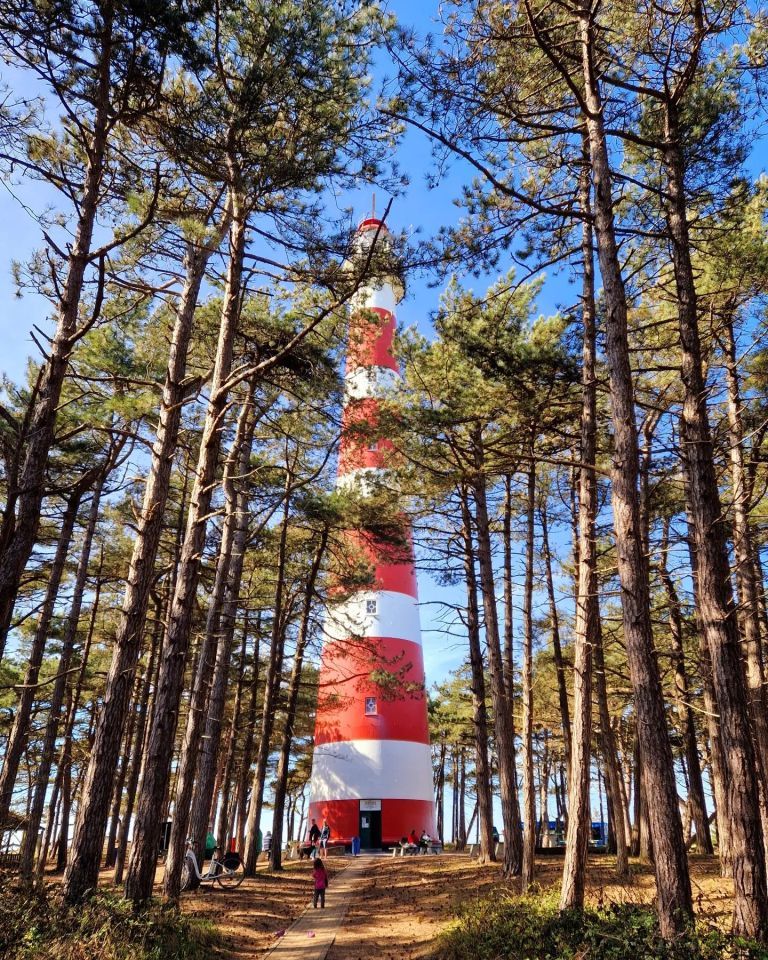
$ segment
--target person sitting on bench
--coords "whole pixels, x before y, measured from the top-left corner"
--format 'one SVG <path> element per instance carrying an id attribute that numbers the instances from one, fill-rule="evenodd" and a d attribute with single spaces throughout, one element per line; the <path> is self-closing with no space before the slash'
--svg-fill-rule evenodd
<path id="1" fill-rule="evenodd" d="M 418 842 L 419 851 L 426 854 L 428 852 L 432 842 L 429 834 L 423 829 L 421 836 Z"/>

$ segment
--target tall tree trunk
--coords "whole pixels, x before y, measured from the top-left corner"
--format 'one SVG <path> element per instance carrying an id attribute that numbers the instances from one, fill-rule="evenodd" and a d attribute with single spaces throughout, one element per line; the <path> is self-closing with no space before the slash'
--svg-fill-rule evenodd
<path id="1" fill-rule="evenodd" d="M 206 266 L 218 243 L 215 239 L 209 246 L 188 245 L 185 260 L 185 282 L 176 313 L 155 441 L 127 579 L 127 584 L 101 711 L 86 776 L 83 800 L 79 808 L 71 856 L 62 888 L 67 902 L 76 902 L 97 885 L 99 864 L 109 808 L 111 780 L 116 766 L 135 670 L 140 654 L 150 590 L 155 578 L 155 563 L 162 533 L 174 454 L 177 447 L 183 404 L 190 390 L 185 380 L 187 358 L 196 307 Z"/>
<path id="2" fill-rule="evenodd" d="M 21 852 L 20 871 L 22 882 L 28 884 L 32 882 L 34 875 L 34 857 L 35 843 L 41 824 L 53 761 L 61 713 L 68 681 L 70 665 L 76 639 L 92 546 L 93 539 L 99 515 L 102 491 L 107 471 L 103 470 L 100 474 L 94 489 L 76 574 L 70 610 L 65 624 L 61 648 L 42 747 L 35 779 L 35 789 L 29 814 L 28 826 Z M 39 861 L 38 874 L 42 871 L 44 860 L 42 855 Z"/>
<path id="3" fill-rule="evenodd" d="M 681 353 L 681 375 L 685 390 L 683 408 L 685 454 L 688 473 L 688 492 L 697 558 L 698 593 L 705 636 L 710 653 L 724 755 L 728 768 L 728 786 L 734 892 L 733 929 L 738 934 L 763 939 L 768 933 L 768 887 L 756 773 L 766 772 L 755 756 L 750 729 L 749 706 L 741 664 L 739 640 L 720 499 L 714 464 L 698 325 L 696 291 L 690 252 L 685 193 L 685 173 L 676 103 L 670 98 L 666 103 L 666 123 L 663 162 L 667 177 L 666 214 L 676 285 Z M 757 740 L 763 748 L 762 735 L 768 744 L 768 727 L 764 723 L 762 734 L 756 728 Z M 759 710 L 760 717 L 765 722 L 765 711 Z M 751 722 L 759 724 L 754 714 Z"/>
<path id="4" fill-rule="evenodd" d="M 290 754 L 294 732 L 305 650 L 310 637 L 311 620 L 317 579 L 325 553 L 329 534 L 328 528 L 324 528 L 320 535 L 306 583 L 301 620 L 287 693 L 285 726 L 283 731 L 276 774 L 272 836 L 269 859 L 270 870 L 282 870 L 283 818 L 288 777 L 290 769 Z"/>
<path id="5" fill-rule="evenodd" d="M 627 329 L 627 304 L 615 231 L 613 203 L 613 184 L 595 54 L 593 2 L 578 10 L 578 29 L 581 46 L 584 87 L 584 123 L 588 132 L 593 185 L 596 241 L 606 309 L 605 332 L 614 436 L 612 495 L 619 578 L 621 587 L 624 636 L 637 716 L 645 791 L 649 801 L 649 814 L 655 858 L 660 927 L 663 937 L 673 937 L 687 924 L 692 914 L 691 888 L 678 804 L 672 753 L 666 726 L 663 694 L 653 644 L 647 564 L 643 549 L 638 491 L 639 461 L 633 385 Z"/>
<path id="6" fill-rule="evenodd" d="M 123 818 L 123 823 L 116 855 L 113 881 L 116 886 L 122 883 L 128 847 L 128 838 L 135 802 L 144 753 L 151 691 L 156 684 L 156 666 L 162 641 L 163 627 L 162 610 L 163 604 L 161 598 L 157 597 L 155 607 L 155 620 L 148 662 L 138 706 L 137 726 L 132 748 L 128 778 L 125 791 L 125 808 Z"/>
<path id="7" fill-rule="evenodd" d="M 287 471 L 283 514 L 279 532 L 273 626 L 265 682 L 261 729 L 248 813 L 244 868 L 246 876 L 254 876 L 258 852 L 258 833 L 262 809 L 268 758 L 274 723 L 274 717 L 281 679 L 285 638 L 285 623 L 284 596 L 285 589 L 287 537 L 290 517 L 290 471 Z"/>
<path id="8" fill-rule="evenodd" d="M 693 913 L 691 887 L 677 795 L 674 766 L 666 725 L 663 694 L 654 652 L 647 564 L 643 549 L 638 491 L 639 461 L 633 385 L 627 329 L 627 303 L 616 238 L 613 208 L 613 177 L 609 161 L 596 59 L 592 2 L 578 10 L 578 32 L 581 46 L 584 87 L 584 121 L 588 135 L 594 197 L 595 229 L 606 311 L 605 331 L 614 437 L 612 482 L 613 510 L 625 641 L 637 715 L 644 785 L 648 801 L 655 860 L 661 935 L 671 938 L 683 928 Z"/>
<path id="9" fill-rule="evenodd" d="M 45 360 L 38 375 L 23 437 L 25 447 L 19 481 L 9 493 L 9 500 L 15 500 L 15 512 L 7 504 L 0 536 L 0 661 L 3 655 L 20 581 L 37 537 L 49 452 L 54 440 L 57 412 L 71 352 L 78 338 L 78 322 L 87 266 L 91 260 L 93 234 L 100 202 L 100 194 L 109 134 L 113 123 L 110 100 L 114 10 L 111 1 L 102 5 L 98 55 L 93 92 L 95 108 L 81 191 L 76 202 L 77 218 L 72 245 L 68 249 L 66 277 L 61 287 L 56 312 L 56 328 Z M 97 304 L 103 294 L 101 289 L 97 294 Z"/>
<path id="10" fill-rule="evenodd" d="M 476 508 L 477 550 L 490 672 L 491 696 L 493 707 L 505 843 L 503 871 L 505 876 L 518 875 L 522 868 L 522 840 L 517 789 L 515 737 L 513 712 L 508 710 L 497 616 L 491 537 L 486 495 L 481 432 L 476 428 L 473 438 L 476 475 L 471 479 Z"/>
<path id="11" fill-rule="evenodd" d="M 63 871 L 68 861 L 69 847 L 68 839 L 71 802 L 71 773 L 73 733 L 79 707 L 95 630 L 96 620 L 100 603 L 104 562 L 104 549 L 102 545 L 96 579 L 95 593 L 87 632 L 81 655 L 80 667 L 71 697 L 63 733 L 63 743 L 58 763 L 57 780 L 61 785 L 62 795 L 59 842 L 57 856 L 57 870 Z"/>
<path id="12" fill-rule="evenodd" d="M 583 142 L 584 165 L 579 178 L 580 206 L 584 216 L 582 231 L 582 322 L 583 326 L 581 438 L 580 445 L 578 550 L 577 599 L 574 629 L 574 731 L 569 777 L 569 817 L 560 901 L 560 909 L 583 909 L 584 887 L 588 846 L 591 835 L 590 790 L 592 703 L 592 658 L 599 622 L 599 611 L 596 566 L 596 542 L 597 486 L 594 468 L 596 461 L 596 381 L 595 358 L 596 326 L 595 312 L 593 238 L 590 219 L 591 199 L 588 143 Z"/>
<path id="13" fill-rule="evenodd" d="M 83 491 L 79 486 L 69 495 L 64 512 L 55 553 L 48 575 L 48 582 L 37 625 L 29 653 L 24 681 L 19 690 L 19 697 L 16 707 L 13 726 L 5 747 L 5 758 L 0 780 L 0 824 L 6 821 L 12 798 L 20 761 L 26 747 L 33 704 L 57 598 Z M 37 841 L 37 832 L 29 841 L 35 849 Z"/>
<path id="14" fill-rule="evenodd" d="M 246 240 L 246 213 L 241 198 L 231 188 L 228 201 L 232 214 L 229 239 L 229 263 L 213 374 L 177 579 L 164 646 L 147 751 L 145 771 L 138 799 L 133 841 L 126 879 L 126 897 L 137 904 L 151 897 L 158 846 L 162 824 L 157 815 L 167 785 L 192 624 L 201 561 L 205 540 L 226 412 L 235 337 L 240 315 L 242 275 Z"/>
<path id="15" fill-rule="evenodd" d="M 462 536 L 464 544 L 464 565 L 467 596 L 467 627 L 470 661 L 474 741 L 475 745 L 475 771 L 477 803 L 476 808 L 479 815 L 478 828 L 481 862 L 496 862 L 496 852 L 493 840 L 493 815 L 487 708 L 486 703 L 485 668 L 480 637 L 480 619 L 477 595 L 478 587 L 475 569 L 475 554 L 473 546 L 471 518 L 467 488 L 463 485 L 459 492 L 462 514 Z"/>
<path id="16" fill-rule="evenodd" d="M 113 868 L 116 858 L 118 834 L 121 828 L 120 814 L 122 809 L 124 797 L 124 789 L 129 768 L 134 738 L 136 731 L 139 707 L 139 700 L 146 677 L 137 672 L 135 683 L 136 691 L 129 708 L 130 714 L 125 733 L 124 747 L 113 784 L 113 793 L 104 859 L 104 868 Z"/>
<path id="17" fill-rule="evenodd" d="M 235 477 L 243 478 L 247 475 L 253 436 L 253 397 L 251 392 L 242 405 L 230 454 L 225 465 L 222 485 L 225 499 L 225 512 L 213 590 L 210 598 L 204 638 L 196 672 L 177 775 L 173 820 L 164 877 L 164 896 L 172 901 L 178 898 L 186 852 L 185 845 L 190 823 L 196 858 L 201 862 L 204 855 L 206 829 L 211 807 L 213 784 L 218 759 L 221 727 L 229 669 L 248 523 L 247 498 L 239 494 L 235 486 Z M 202 798 L 195 816 L 191 810 L 196 770 L 198 774 L 197 798 Z M 226 605 L 230 608 L 226 624 L 223 615 Z M 206 737 L 201 741 L 204 724 Z"/>
<path id="18" fill-rule="evenodd" d="M 514 698 L 514 655 L 513 651 L 514 635 L 514 586 L 512 576 L 512 477 L 507 473 L 504 478 L 503 535 L 503 581 L 504 627 L 503 665 L 505 684 L 510 712 L 513 708 Z"/>
<path id="19" fill-rule="evenodd" d="M 692 576 L 696 630 L 699 640 L 699 671 L 701 675 L 710 749 L 712 790 L 714 794 L 718 837 L 718 850 L 722 876 L 731 877 L 731 847 L 730 843 L 731 827 L 728 809 L 728 774 L 720 731 L 719 715 L 712 674 L 712 666 L 702 624 L 702 615 L 698 597 L 697 554 L 693 536 L 690 512 L 687 507 L 688 530 L 686 539 Z M 683 455 L 682 464 L 687 486 L 687 463 Z M 682 421 L 679 428 L 684 432 Z M 686 495 L 686 504 L 690 501 Z"/>
<path id="20" fill-rule="evenodd" d="M 535 867 L 536 820 L 534 769 L 533 714 L 533 597 L 536 468 L 533 452 L 535 440 L 532 436 L 527 477 L 526 520 L 526 564 L 523 605 L 522 717 L 523 767 L 523 850 L 521 880 L 523 893 L 533 883 Z"/>
<path id="21" fill-rule="evenodd" d="M 242 853 L 245 848 L 245 834 L 247 818 L 247 805 L 248 787 L 251 777 L 250 771 L 252 760 L 258 705 L 259 667 L 260 646 L 262 622 L 261 612 L 258 613 L 253 658 L 253 673 L 250 684 L 250 697 L 243 741 L 241 763 L 237 781 L 235 803 L 237 814 L 237 850 Z"/>
<path id="22" fill-rule="evenodd" d="M 669 613 L 670 636 L 672 644 L 678 712 L 684 746 L 688 779 L 688 797 L 693 823 L 695 827 L 697 846 L 700 852 L 711 855 L 714 851 L 709 830 L 701 767 L 696 732 L 695 717 L 691 702 L 683 643 L 683 623 L 678 596 L 668 566 L 669 532 L 669 520 L 665 517 L 659 553 L 659 573 L 666 593 Z"/>
<path id="23" fill-rule="evenodd" d="M 733 538 L 736 567 L 739 619 L 745 652 L 747 685 L 755 752 L 760 774 L 760 800 L 764 845 L 768 844 L 768 706 L 766 702 L 765 677 L 761 631 L 760 583 L 756 575 L 755 551 L 749 520 L 749 483 L 744 464 L 744 439 L 741 421 L 741 397 L 732 316 L 729 311 L 723 322 L 725 343 L 724 347 L 728 401 L 728 428 L 733 498 Z"/>
<path id="24" fill-rule="evenodd" d="M 466 811 L 466 758 L 463 746 L 459 746 L 459 808 L 458 837 L 458 847 L 461 851 L 465 849 L 467 842 Z"/>
<path id="25" fill-rule="evenodd" d="M 593 650 L 593 671 L 596 700 L 598 708 L 600 728 L 599 735 L 606 771 L 606 789 L 613 812 L 613 824 L 616 846 L 616 872 L 618 877 L 623 878 L 629 875 L 628 855 L 630 844 L 630 826 L 623 782 L 619 768 L 617 743 L 610 716 L 601 625 L 598 614 Z"/>
<path id="26" fill-rule="evenodd" d="M 553 656 L 556 672 L 558 688 L 558 698 L 561 720 L 564 749 L 568 765 L 570 762 L 572 749 L 571 744 L 571 722 L 566 680 L 565 664 L 563 659 L 558 616 L 552 571 L 552 560 L 549 539 L 549 523 L 546 502 L 543 502 L 540 508 L 540 515 L 542 535 L 542 548 L 549 605 L 550 622 L 553 650 Z"/>
<path id="27" fill-rule="evenodd" d="M 218 823 L 215 831 L 215 835 L 220 846 L 226 849 L 232 836 L 233 816 L 232 787 L 234 780 L 236 749 L 242 714 L 245 671 L 245 664 L 249 624 L 248 611 L 246 610 L 244 615 L 235 698 L 228 735 L 224 777 L 225 791 L 220 810 Z"/>
<path id="28" fill-rule="evenodd" d="M 435 795 L 436 816 L 437 822 L 436 824 L 438 837 L 444 843 L 445 789 L 445 780 L 446 746 L 443 739 L 440 744 L 439 755 L 436 774 Z"/>

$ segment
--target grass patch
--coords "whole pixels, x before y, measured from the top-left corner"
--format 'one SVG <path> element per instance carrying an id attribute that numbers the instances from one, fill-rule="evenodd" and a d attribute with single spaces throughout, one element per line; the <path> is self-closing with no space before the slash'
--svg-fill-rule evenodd
<path id="1" fill-rule="evenodd" d="M 768 960 L 768 947 L 737 938 L 702 923 L 671 944 L 660 937 L 655 912 L 646 906 L 626 904 L 597 909 L 588 907 L 583 913 L 559 911 L 555 891 L 521 897 L 497 892 L 492 896 L 471 902 L 463 907 L 459 916 L 439 937 L 434 960 Z"/>
<path id="2" fill-rule="evenodd" d="M 215 949 L 218 939 L 214 926 L 208 921 L 186 916 L 174 908 L 152 902 L 140 910 L 135 910 L 130 903 L 115 894 L 98 892 L 77 908 L 66 905 L 56 891 L 44 890 L 29 892 L 6 885 L 0 891 L 0 956 L 6 960 L 207 960 Z"/>

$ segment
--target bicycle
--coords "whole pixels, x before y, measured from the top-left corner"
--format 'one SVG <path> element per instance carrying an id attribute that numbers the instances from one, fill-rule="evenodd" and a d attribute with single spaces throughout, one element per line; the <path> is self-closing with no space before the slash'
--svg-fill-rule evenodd
<path id="1" fill-rule="evenodd" d="M 220 848 L 216 846 L 206 874 L 201 874 L 193 847 L 193 842 L 190 837 L 186 843 L 186 851 L 184 864 L 182 870 L 181 887 L 182 891 L 189 889 L 195 879 L 201 884 L 213 884 L 217 882 L 222 888 L 234 888 L 240 885 L 244 879 L 244 873 L 240 856 L 237 852 L 227 852 L 223 859 L 219 859 L 217 853 Z"/>

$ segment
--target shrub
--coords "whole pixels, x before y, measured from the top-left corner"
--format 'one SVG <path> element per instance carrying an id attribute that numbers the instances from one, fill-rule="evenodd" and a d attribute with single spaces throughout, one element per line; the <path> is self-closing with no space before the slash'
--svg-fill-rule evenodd
<path id="1" fill-rule="evenodd" d="M 177 909 L 152 902 L 140 910 L 135 910 L 130 903 L 114 894 L 97 892 L 81 905 L 74 907 L 66 905 L 57 892 L 46 890 L 28 892 L 7 886 L 0 890 L 0 956 L 7 960 L 206 960 L 211 954 L 217 938 L 211 923 L 182 915 Z"/>
<path id="2" fill-rule="evenodd" d="M 599 909 L 559 912 L 556 893 L 520 897 L 497 892 L 493 896 L 469 903 L 439 938 L 435 960 L 768 960 L 768 948 L 724 933 L 714 928 L 694 927 L 672 943 L 661 938 L 654 912 L 649 907 L 626 904 Z"/>

